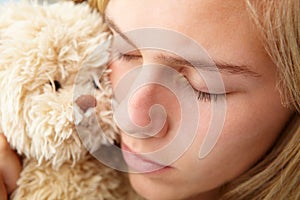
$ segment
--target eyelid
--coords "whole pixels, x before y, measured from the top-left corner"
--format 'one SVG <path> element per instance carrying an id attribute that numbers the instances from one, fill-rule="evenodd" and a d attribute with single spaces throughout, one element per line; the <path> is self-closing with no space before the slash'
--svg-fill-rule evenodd
<path id="1" fill-rule="evenodd" d="M 118 53 L 117 54 L 121 55 L 130 56 L 138 56 L 142 57 L 142 55 L 139 49 L 134 49 L 129 51 L 128 49 L 117 48 L 114 50 Z"/>
<path id="2" fill-rule="evenodd" d="M 205 81 L 201 75 L 193 68 L 189 67 L 181 67 L 179 70 L 179 71 L 187 80 L 194 89 L 196 91 L 199 93 L 201 92 L 202 93 L 213 95 L 223 95 L 227 93 L 228 92 L 215 88 L 208 88 Z"/>
<path id="3" fill-rule="evenodd" d="M 206 85 L 205 82 L 201 76 L 197 72 L 194 68 L 186 67 L 181 67 L 179 70 L 179 71 L 189 82 L 193 87 L 194 88 L 198 91 L 207 92 L 206 88 L 205 90 L 203 89 L 206 87 L 202 87 Z"/>

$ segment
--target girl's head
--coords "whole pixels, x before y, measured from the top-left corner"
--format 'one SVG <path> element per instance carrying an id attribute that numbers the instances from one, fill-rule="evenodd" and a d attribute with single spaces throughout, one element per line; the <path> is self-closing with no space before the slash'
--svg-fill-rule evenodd
<path id="1" fill-rule="evenodd" d="M 219 68 L 225 86 L 227 106 L 226 119 L 219 139 L 211 152 L 203 159 L 199 159 L 198 154 L 210 125 L 212 99 L 209 98 L 203 82 L 191 67 L 174 62 L 172 55 L 162 55 L 162 51 L 138 49 L 132 52 L 121 52 L 127 54 L 111 64 L 112 71 L 111 78 L 113 86 L 116 87 L 125 74 L 137 66 L 155 63 L 167 65 L 186 77 L 192 87 L 200 94 L 198 103 L 201 119 L 194 142 L 181 157 L 169 166 L 156 172 L 135 174 L 129 174 L 131 182 L 137 192 L 149 199 L 176 199 L 193 198 L 212 199 L 218 197 L 225 199 L 251 199 L 274 198 L 285 199 L 289 197 L 297 197 L 299 189 L 299 138 L 300 134 L 299 123 L 300 101 L 299 92 L 300 60 L 299 1 L 294 0 L 282 1 L 219 0 L 201 1 L 179 1 L 167 0 L 163 1 L 141 0 L 111 0 L 106 10 L 106 16 L 114 34 L 123 34 L 128 31 L 149 27 L 168 29 L 182 33 L 203 46 Z M 163 106 L 167 115 L 166 122 L 163 129 L 155 136 L 142 139 L 121 132 L 123 149 L 139 153 L 145 153 L 155 151 L 169 143 L 175 136 L 180 125 L 181 115 L 180 104 L 189 102 L 178 102 L 175 95 L 163 87 L 153 84 L 139 89 L 131 98 L 127 105 L 131 119 L 136 125 L 145 126 L 151 122 L 148 113 L 151 105 L 158 104 Z M 137 157 L 127 160 L 129 165 L 134 165 L 137 160 L 143 167 L 150 162 Z M 131 44 L 138 46 L 134 38 L 128 38 Z M 104 5 L 108 2 L 99 1 L 91 5 Z M 178 48 L 186 48 L 188 44 L 178 44 Z M 218 98 L 224 97 L 225 94 L 213 94 Z"/>

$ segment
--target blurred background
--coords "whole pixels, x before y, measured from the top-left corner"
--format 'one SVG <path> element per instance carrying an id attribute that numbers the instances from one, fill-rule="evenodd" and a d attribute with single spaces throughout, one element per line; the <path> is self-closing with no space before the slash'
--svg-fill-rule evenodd
<path id="1" fill-rule="evenodd" d="M 33 2 L 37 1 L 38 2 L 42 2 L 40 3 L 47 1 L 49 3 L 53 3 L 58 1 L 60 0 L 26 0 L 29 1 L 33 1 Z M 20 1 L 25 1 L 23 0 L 0 0 L 0 4 L 5 3 L 3 2 L 15 1 L 13 2 Z"/>

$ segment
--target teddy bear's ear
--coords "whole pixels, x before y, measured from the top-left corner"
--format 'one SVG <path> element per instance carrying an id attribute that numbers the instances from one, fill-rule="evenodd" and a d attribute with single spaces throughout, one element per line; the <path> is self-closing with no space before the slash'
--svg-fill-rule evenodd
<path id="1" fill-rule="evenodd" d="M 110 49 L 112 42 L 112 36 L 110 35 L 106 40 L 102 41 L 90 55 L 89 54 L 81 66 L 84 68 L 97 68 L 103 66 L 104 66 L 108 63 L 110 56 Z"/>

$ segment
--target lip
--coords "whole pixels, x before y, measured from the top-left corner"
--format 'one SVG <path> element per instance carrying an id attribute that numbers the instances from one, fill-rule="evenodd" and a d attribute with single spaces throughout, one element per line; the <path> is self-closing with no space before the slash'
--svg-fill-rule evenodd
<path id="1" fill-rule="evenodd" d="M 167 169 L 169 169 L 172 167 L 160 164 L 146 158 L 130 149 L 126 144 L 122 143 L 121 145 L 122 147 L 122 151 L 124 159 L 128 166 L 128 167 L 132 169 L 131 173 L 132 172 L 147 173 L 156 173 L 161 172 Z"/>

